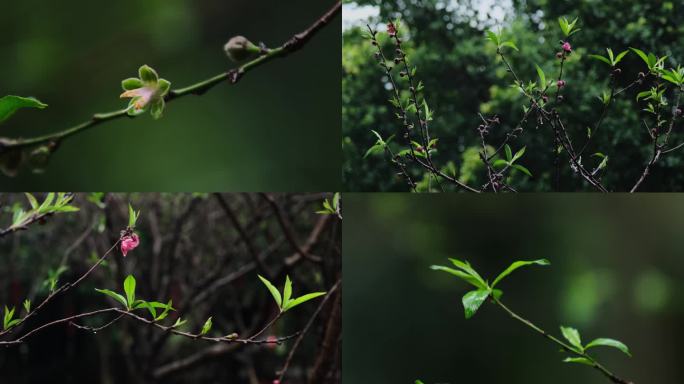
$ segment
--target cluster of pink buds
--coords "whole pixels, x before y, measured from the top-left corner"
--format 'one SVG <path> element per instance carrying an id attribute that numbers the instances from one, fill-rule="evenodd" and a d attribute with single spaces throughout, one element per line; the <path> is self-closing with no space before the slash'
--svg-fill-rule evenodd
<path id="1" fill-rule="evenodd" d="M 563 50 L 556 53 L 556 57 L 559 59 L 563 59 L 568 55 L 572 53 L 572 48 L 571 44 L 567 41 L 560 41 L 560 44 L 562 49 Z"/>

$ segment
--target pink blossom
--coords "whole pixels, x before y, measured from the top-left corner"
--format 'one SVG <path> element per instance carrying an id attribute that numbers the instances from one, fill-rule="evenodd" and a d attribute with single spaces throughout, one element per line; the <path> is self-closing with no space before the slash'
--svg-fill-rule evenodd
<path id="1" fill-rule="evenodd" d="M 273 379 L 273 384 L 280 384 L 280 380 L 275 379 L 274 381 Z"/>
<path id="2" fill-rule="evenodd" d="M 561 88 L 566 85 L 566 82 L 563 80 L 559 80 L 557 81 L 557 85 L 560 89 Z"/>
<path id="3" fill-rule="evenodd" d="M 131 98 L 135 100 L 133 106 L 135 110 L 141 110 L 145 108 L 155 94 L 157 90 L 152 87 L 145 86 L 137 89 L 126 91 L 120 95 L 121 98 Z"/>
<path id="4" fill-rule="evenodd" d="M 562 48 L 565 52 L 570 53 L 572 50 L 572 48 L 569 42 L 568 43 L 567 41 L 562 44 Z"/>
<path id="5" fill-rule="evenodd" d="M 132 235 L 127 235 L 121 238 L 121 251 L 124 257 L 126 256 L 128 252 L 136 248 L 139 244 L 139 238 L 137 234 L 133 233 Z"/>
<path id="6" fill-rule="evenodd" d="M 390 36 L 396 36 L 397 32 L 396 27 L 393 22 L 389 22 L 387 25 L 387 31 Z"/>

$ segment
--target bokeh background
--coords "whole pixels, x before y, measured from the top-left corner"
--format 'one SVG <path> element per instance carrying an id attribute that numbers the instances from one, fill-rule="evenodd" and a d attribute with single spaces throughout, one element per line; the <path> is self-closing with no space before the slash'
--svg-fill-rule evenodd
<path id="1" fill-rule="evenodd" d="M 503 125 L 491 131 L 489 143 L 497 143 L 523 116 L 521 94 L 511 87 L 512 81 L 501 61 L 496 59 L 495 47 L 484 39 L 484 29 L 500 29 L 521 49 L 506 56 L 523 81 L 538 80 L 534 64 L 540 65 L 549 77 L 558 75 L 558 65 L 555 54 L 561 34 L 557 19 L 563 15 L 571 19 L 578 17 L 579 32 L 572 37 L 573 52 L 565 67 L 565 100 L 559 110 L 575 143 L 583 143 L 589 127 L 598 120 L 602 104 L 597 98 L 608 85 L 608 66 L 588 57 L 589 53 L 606 55 L 605 48 L 612 48 L 616 53 L 633 46 L 668 58 L 665 65 L 675 68 L 684 61 L 684 14 L 681 2 L 672 1 L 514 0 L 446 0 L 400 1 L 359 0 L 345 2 L 343 26 L 343 182 L 348 191 L 406 191 L 408 187 L 384 155 L 361 158 L 377 139 L 369 130 L 376 130 L 385 138 L 398 132 L 399 126 L 390 103 L 383 71 L 373 57 L 374 49 L 365 36 L 365 22 L 384 33 L 386 21 L 398 18 L 402 20 L 405 47 L 411 63 L 417 67 L 416 79 L 424 82 L 427 102 L 434 111 L 431 134 L 439 139 L 435 163 L 455 172 L 459 179 L 477 185 L 484 184 L 483 166 L 478 157 L 479 136 L 475 129 L 480 124 L 477 112 L 487 115 L 498 114 Z M 609 114 L 587 150 L 589 154 L 601 152 L 610 157 L 603 180 L 608 189 L 621 191 L 633 185 L 650 157 L 649 137 L 641 122 L 643 105 L 635 104 L 635 91 L 616 99 Z M 531 120 L 524 134 L 511 144 L 515 150 L 527 145 L 527 152 L 521 161 L 535 176 L 530 179 L 519 173 L 510 182 L 521 191 L 550 190 L 553 167 L 553 139 L 548 127 L 535 128 Z M 676 152 L 660 160 L 642 186 L 641 191 L 683 191 L 684 177 L 681 171 L 684 154 Z M 618 84 L 625 87 L 646 67 L 637 55 L 630 52 L 619 65 L 622 69 Z M 568 167 L 566 158 L 562 158 L 561 191 L 590 190 Z M 677 124 L 672 144 L 676 145 L 684 140 L 681 124 Z M 601 159 L 584 156 L 583 164 L 596 166 Z M 415 169 L 414 180 L 422 180 L 422 174 Z M 394 140 L 395 152 L 400 148 Z"/>
<path id="2" fill-rule="evenodd" d="M 284 59 L 274 61 L 246 75 L 236 86 L 220 85 L 201 97 L 189 96 L 169 104 L 162 119 L 155 122 L 148 114 L 135 120 L 124 119 L 106 123 L 66 141 L 54 155 L 45 175 L 34 175 L 26 171 L 14 179 L 0 176 L 0 187 L 6 190 L 228 191 L 280 190 L 284 191 L 336 189 L 339 184 L 340 144 L 340 19 L 339 15 L 300 51 Z M 30 0 L 5 4 L 0 15 L 0 69 L 0 89 L 2 93 L 36 97 L 50 106 L 44 110 L 22 110 L 2 126 L 2 137 L 32 136 L 60 130 L 86 120 L 94 113 L 122 109 L 127 102 L 119 99 L 121 80 L 135 75 L 140 65 L 149 64 L 176 87 L 186 86 L 218 74 L 235 66 L 223 53 L 223 45 L 231 37 L 239 34 L 275 47 L 306 28 L 333 5 L 334 1 L 313 2 L 301 0 L 287 1 L 162 0 L 98 2 L 79 0 L 66 3 Z"/>
<path id="3" fill-rule="evenodd" d="M 511 318 L 497 307 L 486 302 L 472 319 L 465 321 L 461 299 L 470 288 L 456 277 L 428 269 L 433 264 L 449 265 L 448 256 L 470 261 L 482 276 L 491 280 L 515 260 L 550 259 L 551 267 L 532 266 L 518 270 L 501 283 L 504 304 L 558 337 L 560 325 L 577 327 L 586 342 L 598 337 L 611 337 L 627 343 L 633 354 L 632 359 L 611 348 L 595 349 L 594 353 L 609 369 L 637 383 L 679 383 L 683 381 L 684 301 L 681 296 L 684 268 L 681 228 L 684 224 L 684 196 L 615 196 L 608 200 L 587 195 L 524 196 L 491 198 L 384 194 L 345 194 L 344 260 L 343 273 L 351 277 L 344 288 L 343 317 L 345 340 L 343 365 L 344 383 L 410 383 L 421 377 L 426 384 L 447 383 L 603 384 L 608 381 L 591 367 L 566 364 L 556 346 Z"/>
<path id="4" fill-rule="evenodd" d="M 160 323 L 172 326 L 179 316 L 188 321 L 179 329 L 196 334 L 210 315 L 214 318 L 210 336 L 217 337 L 235 332 L 245 337 L 255 333 L 277 314 L 277 307 L 268 291 L 258 279 L 257 274 L 266 275 L 281 290 L 287 274 L 292 278 L 294 295 L 327 290 L 341 277 L 341 223 L 336 217 L 314 213 L 331 194 L 272 194 L 273 204 L 262 194 L 181 194 L 137 193 L 133 194 L 75 194 L 73 205 L 80 208 L 79 212 L 57 214 L 18 232 L 0 237 L 0 306 L 16 307 L 16 317 L 26 315 L 21 305 L 25 298 L 31 299 L 34 309 L 46 296 L 49 290 L 44 283 L 50 274 L 63 267 L 57 286 L 74 281 L 88 270 L 119 238 L 119 233 L 128 223 L 128 203 L 141 212 L 135 229 L 140 237 L 140 245 L 123 258 L 118 248 L 80 284 L 50 301 L 33 317 L 0 340 L 10 340 L 45 323 L 77 314 L 120 305 L 93 289 L 102 288 L 123 292 L 122 283 L 129 273 L 137 279 L 136 297 L 166 302 L 171 299 L 176 310 Z M 199 341 L 166 333 L 156 328 L 125 318 L 95 334 L 63 324 L 43 329 L 18 346 L 0 347 L 0 382 L 20 384 L 54 382 L 63 383 L 226 383 L 271 384 L 293 346 L 293 339 L 275 348 Z M 293 357 L 285 382 L 294 384 L 340 382 L 341 315 L 339 307 L 341 293 L 338 289 L 322 309 Z M 322 301 L 318 298 L 289 311 L 261 337 L 290 335 L 303 329 Z M 0 228 L 8 228 L 14 207 L 30 208 L 24 194 L 0 194 Z M 107 314 L 79 320 L 76 324 L 99 327 L 115 317 Z M 298 246 L 318 258 L 315 263 L 302 256 L 286 238 L 286 228 Z M 145 310 L 137 310 L 137 315 L 148 316 Z M 276 206 L 281 213 L 283 226 L 276 213 Z M 35 194 L 41 202 L 45 195 Z"/>

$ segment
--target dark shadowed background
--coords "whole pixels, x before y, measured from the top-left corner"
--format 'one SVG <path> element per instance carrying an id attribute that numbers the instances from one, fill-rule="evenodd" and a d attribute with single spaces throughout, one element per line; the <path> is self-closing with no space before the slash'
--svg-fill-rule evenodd
<path id="1" fill-rule="evenodd" d="M 551 267 L 532 266 L 516 271 L 501 283 L 504 304 L 560 338 L 559 325 L 578 327 L 585 342 L 603 336 L 626 342 L 633 354 L 632 359 L 611 348 L 595 349 L 594 353 L 610 370 L 637 383 L 681 383 L 684 379 L 682 360 L 684 301 L 681 296 L 684 266 L 681 230 L 684 225 L 684 197 L 644 196 L 637 197 L 617 196 L 609 200 L 587 195 L 526 196 L 490 198 L 385 194 L 345 194 L 344 275 L 353 276 L 345 285 L 343 318 L 345 337 L 343 368 L 345 383 L 377 383 L 410 384 L 419 377 L 427 384 L 444 383 L 607 384 L 607 380 L 591 367 L 566 364 L 556 346 L 511 318 L 499 308 L 486 302 L 472 319 L 465 321 L 461 298 L 470 288 L 457 277 L 428 269 L 431 264 L 449 265 L 447 257 L 469 260 L 482 276 L 491 280 L 514 260 L 550 259 Z"/>
<path id="2" fill-rule="evenodd" d="M 136 190 L 140 191 L 253 190 L 279 190 L 334 189 L 339 183 L 340 144 L 340 20 L 338 16 L 307 44 L 303 50 L 283 59 L 276 60 L 247 74 L 236 86 L 220 85 L 201 97 L 188 96 L 169 104 L 162 119 L 155 122 L 148 114 L 134 120 L 123 119 L 103 124 L 66 141 L 54 155 L 45 175 L 34 175 L 26 171 L 15 179 L 0 176 L 0 187 L 6 190 Z M 22 110 L 2 126 L 1 136 L 26 137 L 57 131 L 84 121 L 94 113 L 122 109 L 128 101 L 119 99 L 121 80 L 136 75 L 139 66 L 146 63 L 154 68 L 176 88 L 189 85 L 216 75 L 234 66 L 223 53 L 223 44 L 232 36 L 240 34 L 275 47 L 306 28 L 333 5 L 334 1 L 274 1 L 172 0 L 95 2 L 79 0 L 66 3 L 30 0 L 5 4 L 0 15 L 0 93 L 36 97 L 50 106 L 44 110 Z"/>

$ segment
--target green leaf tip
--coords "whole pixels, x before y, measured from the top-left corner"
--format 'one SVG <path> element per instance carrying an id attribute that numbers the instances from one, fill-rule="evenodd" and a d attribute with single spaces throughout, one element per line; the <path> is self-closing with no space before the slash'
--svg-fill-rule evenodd
<path id="1" fill-rule="evenodd" d="M 621 351 L 630 357 L 632 356 L 630 352 L 628 347 L 623 343 L 617 340 L 608 338 L 597 338 L 585 346 L 585 350 L 598 346 L 606 346 L 615 348 Z"/>
<path id="2" fill-rule="evenodd" d="M 501 280 L 519 268 L 530 265 L 536 265 L 547 266 L 551 264 L 547 259 L 537 259 L 539 260 L 525 261 L 517 261 L 511 264 L 508 268 L 498 275 L 494 281 L 491 286 L 492 288 L 496 286 Z"/>
<path id="3" fill-rule="evenodd" d="M 22 108 L 32 108 L 43 109 L 47 107 L 47 105 L 34 98 L 30 97 L 23 97 L 12 95 L 8 95 L 0 98 L 0 123 L 8 119 L 18 110 Z"/>

